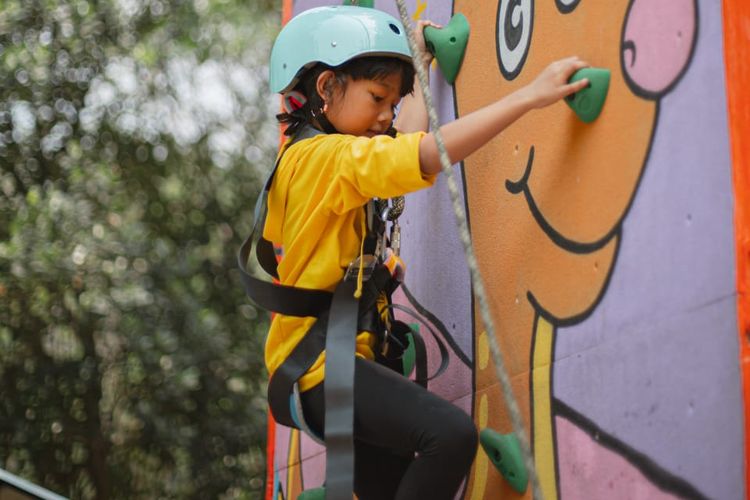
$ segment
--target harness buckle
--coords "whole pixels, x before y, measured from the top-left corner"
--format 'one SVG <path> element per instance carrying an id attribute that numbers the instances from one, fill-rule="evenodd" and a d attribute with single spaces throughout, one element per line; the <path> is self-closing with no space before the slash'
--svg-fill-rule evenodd
<path id="1" fill-rule="evenodd" d="M 367 281 L 371 277 L 378 262 L 378 260 L 376 256 L 369 254 L 362 255 L 362 264 L 360 264 L 360 256 L 350 263 L 343 279 L 347 281 L 352 280 L 357 280 L 359 273 L 360 266 L 363 267 L 363 281 Z"/>

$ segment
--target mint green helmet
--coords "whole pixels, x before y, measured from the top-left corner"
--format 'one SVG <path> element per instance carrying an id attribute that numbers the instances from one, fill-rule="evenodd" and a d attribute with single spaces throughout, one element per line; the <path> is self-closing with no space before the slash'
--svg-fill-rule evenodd
<path id="1" fill-rule="evenodd" d="M 291 89 L 297 84 L 299 76 L 308 68 L 319 62 L 332 66 L 337 66 L 351 59 L 362 56 L 392 56 L 411 61 L 411 56 L 404 28 L 400 22 L 388 14 L 373 8 L 343 5 L 314 8 L 301 13 L 289 21 L 279 34 L 272 49 L 270 60 L 270 87 L 273 92 L 283 93 Z"/>

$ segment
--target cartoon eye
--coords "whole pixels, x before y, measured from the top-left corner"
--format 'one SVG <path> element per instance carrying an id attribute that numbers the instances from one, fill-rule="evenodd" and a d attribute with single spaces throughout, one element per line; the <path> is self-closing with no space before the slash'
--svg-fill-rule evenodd
<path id="1" fill-rule="evenodd" d="M 555 0 L 556 5 L 560 13 L 566 14 L 572 12 L 577 7 L 581 0 Z"/>
<path id="2" fill-rule="evenodd" d="M 497 19 L 497 48 L 501 71 L 506 80 L 512 80 L 520 73 L 529 49 L 533 23 L 533 0 L 500 0 Z"/>

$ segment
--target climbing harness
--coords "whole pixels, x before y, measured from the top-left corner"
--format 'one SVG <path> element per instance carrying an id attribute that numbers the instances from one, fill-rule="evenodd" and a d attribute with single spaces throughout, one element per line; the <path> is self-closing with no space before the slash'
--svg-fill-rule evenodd
<path id="1" fill-rule="evenodd" d="M 528 438 L 525 431 L 521 414 L 513 393 L 510 381 L 496 337 L 495 325 L 490 312 L 487 296 L 472 244 L 466 216 L 453 175 L 451 163 L 443 139 L 426 72 L 420 65 L 414 64 L 415 69 L 428 113 L 430 127 L 437 144 L 442 171 L 445 175 L 455 217 L 459 228 L 459 232 L 476 297 L 478 301 L 481 317 L 486 330 L 497 379 L 499 380 L 505 402 L 510 414 L 513 429 L 520 443 L 525 465 L 531 480 L 533 498 L 539 500 L 543 498 Z M 404 0 L 396 0 L 397 6 L 402 23 L 406 28 L 407 38 L 411 52 L 417 55 L 418 49 L 412 32 L 409 28 L 410 23 Z"/>
<path id="2" fill-rule="evenodd" d="M 278 279 L 276 256 L 272 243 L 262 237 L 267 209 L 267 198 L 276 171 L 285 152 L 296 143 L 323 133 L 308 125 L 300 130 L 283 149 L 256 203 L 254 228 L 241 247 L 238 258 L 242 281 L 250 298 L 263 308 L 285 315 L 316 317 L 315 321 L 286 359 L 273 373 L 268 383 L 268 403 L 274 418 L 282 424 L 302 430 L 327 447 L 326 488 L 328 499 L 350 498 L 353 490 L 353 397 L 355 341 L 358 332 L 365 330 L 377 334 L 381 346 L 376 351 L 376 361 L 398 371 L 403 371 L 401 359 L 411 341 L 416 355 L 416 382 L 426 387 L 427 382 L 443 373 L 447 367 L 449 358 L 446 346 L 429 325 L 425 325 L 433 336 L 441 356 L 440 366 L 432 376 L 427 377 L 426 349 L 420 333 L 393 317 L 393 311 L 398 310 L 418 319 L 417 314 L 405 307 L 391 303 L 390 296 L 399 284 L 383 261 L 389 249 L 397 254 L 386 236 L 386 222 L 391 220 L 391 237 L 400 238 L 397 218 L 403 210 L 403 198 L 392 200 L 373 200 L 365 207 L 368 231 L 364 236 L 362 255 L 351 263 L 333 292 L 292 287 L 261 280 L 248 273 L 246 266 L 255 244 L 259 265 L 272 277 Z M 317 435 L 306 422 L 302 411 L 298 380 L 312 365 L 324 349 L 326 351 L 324 396 L 326 409 L 324 436 Z M 362 285 L 361 297 L 356 295 L 360 281 Z"/>

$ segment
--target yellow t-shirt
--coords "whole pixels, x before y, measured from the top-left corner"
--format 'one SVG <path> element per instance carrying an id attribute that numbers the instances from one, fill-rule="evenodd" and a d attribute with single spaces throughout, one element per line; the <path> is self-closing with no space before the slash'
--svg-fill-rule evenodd
<path id="1" fill-rule="evenodd" d="M 283 284 L 297 287 L 333 291 L 350 263 L 359 255 L 364 214 L 363 206 L 373 197 L 390 198 L 431 186 L 436 177 L 422 175 L 419 165 L 419 142 L 425 133 L 417 132 L 396 137 L 382 136 L 371 138 L 337 134 L 323 134 L 297 142 L 286 150 L 278 167 L 268 197 L 268 211 L 263 235 L 266 239 L 282 246 L 284 255 L 278 266 L 279 281 Z M 272 320 L 265 348 L 265 362 L 270 375 L 281 365 L 316 319 L 276 315 Z M 324 379 L 324 351 L 298 383 L 301 391 L 309 390 Z M 356 354 L 372 360 L 375 337 L 367 332 L 360 332 L 357 337 Z"/>

